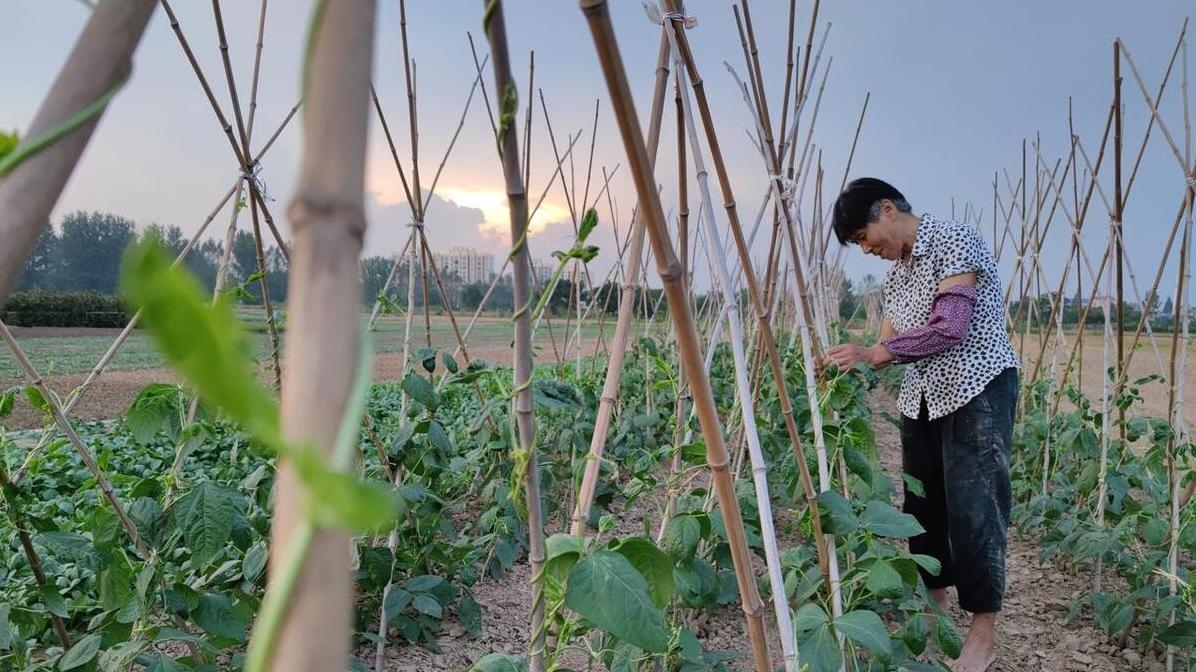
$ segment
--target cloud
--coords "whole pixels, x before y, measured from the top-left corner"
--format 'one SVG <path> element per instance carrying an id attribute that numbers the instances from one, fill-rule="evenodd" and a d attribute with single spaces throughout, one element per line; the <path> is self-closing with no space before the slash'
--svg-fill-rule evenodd
<path id="1" fill-rule="evenodd" d="M 499 256 L 510 250 L 509 213 L 505 191 L 493 189 L 479 189 L 442 185 L 426 204 L 425 232 L 433 250 L 441 250 L 456 246 L 467 246 Z M 365 254 L 391 256 L 402 249 L 410 233 L 411 212 L 401 185 L 397 180 L 370 180 L 367 207 L 369 222 L 365 245 Z M 534 248 L 546 247 L 554 249 L 572 239 L 570 215 L 566 208 L 545 199 L 531 220 L 529 238 Z"/>

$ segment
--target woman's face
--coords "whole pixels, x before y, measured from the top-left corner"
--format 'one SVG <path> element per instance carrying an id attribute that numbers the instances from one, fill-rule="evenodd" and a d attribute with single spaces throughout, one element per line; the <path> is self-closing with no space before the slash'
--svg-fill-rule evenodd
<path id="1" fill-rule="evenodd" d="M 912 240 L 907 240 L 908 236 L 899 212 L 889 200 L 883 200 L 881 204 L 878 218 L 859 231 L 854 239 L 865 253 L 891 261 L 896 261 L 907 255 L 912 247 Z"/>

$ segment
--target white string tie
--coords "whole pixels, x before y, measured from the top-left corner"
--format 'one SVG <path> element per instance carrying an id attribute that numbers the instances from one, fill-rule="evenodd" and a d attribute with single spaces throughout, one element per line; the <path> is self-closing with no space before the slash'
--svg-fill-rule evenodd
<path id="1" fill-rule="evenodd" d="M 685 29 L 692 29 L 697 25 L 698 21 L 696 17 L 678 12 L 674 12 L 662 13 L 656 5 L 648 2 L 642 2 L 643 6 L 649 20 L 653 23 L 663 25 L 667 22 L 680 21 Z"/>
<path id="2" fill-rule="evenodd" d="M 276 200 L 268 194 L 265 183 L 260 175 L 262 168 L 262 164 L 255 161 L 250 168 L 250 171 L 239 171 L 239 176 L 243 179 L 252 183 L 253 187 L 264 200 L 272 201 Z"/>

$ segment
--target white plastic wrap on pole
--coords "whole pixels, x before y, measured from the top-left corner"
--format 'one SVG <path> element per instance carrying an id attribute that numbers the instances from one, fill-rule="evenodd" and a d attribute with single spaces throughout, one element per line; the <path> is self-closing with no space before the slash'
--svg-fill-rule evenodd
<path id="1" fill-rule="evenodd" d="M 680 91 L 685 123 L 701 198 L 700 207 L 706 212 L 707 224 L 704 229 L 708 246 L 713 253 L 710 258 L 723 294 L 735 368 L 736 385 L 742 412 L 744 432 L 752 465 L 752 470 L 773 604 L 787 672 L 797 672 L 797 647 L 785 589 L 768 488 L 766 462 L 760 445 L 744 348 L 741 319 L 721 240 L 715 226 L 716 221 L 709 189 L 708 177 L 693 117 L 684 65 L 681 61 L 674 31 L 666 31 L 673 51 L 675 69 L 682 82 Z M 712 340 L 710 352 L 715 348 Z"/>

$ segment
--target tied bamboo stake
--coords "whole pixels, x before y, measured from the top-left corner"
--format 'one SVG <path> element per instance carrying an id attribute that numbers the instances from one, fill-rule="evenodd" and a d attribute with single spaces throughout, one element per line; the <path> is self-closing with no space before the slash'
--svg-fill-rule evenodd
<path id="1" fill-rule="evenodd" d="M 311 37 L 304 83 L 310 94 L 303 121 L 304 151 L 296 192 L 289 211 L 295 237 L 294 260 L 288 292 L 291 311 L 281 403 L 281 423 L 285 440 L 295 445 L 310 445 L 325 455 L 332 450 L 347 402 L 358 359 L 359 258 L 365 229 L 364 180 L 375 5 L 371 2 L 332 2 L 316 6 L 322 14 Z M 350 537 L 344 530 L 310 529 L 304 520 L 307 494 L 291 463 L 282 460 L 277 476 L 275 514 L 271 532 L 270 581 L 276 589 L 289 548 L 299 543 L 306 528 L 311 544 L 294 586 L 277 637 L 271 671 L 324 671 L 344 668 L 348 655 L 353 587 L 349 561 Z"/>
<path id="2" fill-rule="evenodd" d="M 685 76 L 682 65 L 677 62 L 679 89 L 684 111 L 684 127 L 688 132 L 701 198 L 700 204 L 706 214 L 708 224 L 704 229 L 713 255 L 710 260 L 715 269 L 725 302 L 744 435 L 751 463 L 758 510 L 775 615 L 787 672 L 795 672 L 798 666 L 797 649 L 777 544 L 767 477 L 767 468 L 756 425 L 755 412 L 744 349 L 744 337 L 737 299 L 734 294 L 722 242 L 714 225 L 715 219 L 708 178 L 698 138 L 689 96 L 684 86 Z M 759 328 L 768 334 L 765 338 L 771 341 L 771 329 L 765 320 Z M 668 34 L 673 39 L 672 30 Z"/>
<path id="3" fill-rule="evenodd" d="M 762 341 L 772 369 L 783 417 L 799 471 L 810 512 L 822 574 L 832 587 L 832 595 L 837 594 L 837 563 L 831 548 L 833 539 L 822 533 L 813 483 L 794 417 L 785 375 L 771 326 L 769 306 L 760 289 L 752 264 L 749 247 L 743 236 L 731 187 L 712 120 L 704 88 L 684 32 L 677 23 L 673 22 L 677 58 L 685 64 L 711 154 L 711 159 L 720 185 L 729 226 L 736 248 L 758 325 L 758 336 Z M 666 6 L 671 13 L 681 10 L 676 0 L 666 0 Z M 782 200 L 782 194 L 774 189 L 774 203 L 787 207 L 788 200 Z M 766 138 L 772 134 L 762 133 Z M 812 393 L 810 399 L 818 398 Z"/>
<path id="4" fill-rule="evenodd" d="M 573 517 L 571 532 L 577 536 L 583 535 L 595 493 L 611 419 L 618 396 L 619 381 L 628 345 L 635 308 L 635 295 L 641 270 L 644 238 L 643 207 L 638 207 L 633 215 L 630 247 L 626 256 L 628 263 L 623 282 L 614 334 L 588 457 Z M 654 167 L 663 115 L 664 98 L 669 74 L 667 37 L 662 33 L 659 48 L 648 135 L 649 160 Z"/>
<path id="5" fill-rule="evenodd" d="M 699 338 L 694 323 L 681 267 L 672 247 L 641 130 L 605 0 L 580 0 L 580 6 L 590 28 L 635 183 L 645 228 L 649 236 L 677 338 L 680 357 L 688 379 L 707 446 L 707 459 L 717 491 L 736 574 L 757 672 L 767 672 L 772 669 L 763 624 L 763 607 L 751 567 L 751 555 L 747 547 L 740 510 L 733 482 L 728 471 L 728 457 L 721 426 L 709 381 L 702 366 Z"/>
<path id="6" fill-rule="evenodd" d="M 519 146 L 515 121 L 518 97 L 511 69 L 502 4 L 500 0 L 483 0 L 483 27 L 491 47 L 493 73 L 499 104 L 499 122 L 496 140 L 501 154 L 510 214 L 515 310 L 512 317 L 515 332 L 514 353 L 514 414 L 516 423 L 514 460 L 524 468 L 529 537 L 529 562 L 532 574 L 531 636 L 529 640 L 529 672 L 541 672 L 544 668 L 545 629 L 544 617 L 543 567 L 545 559 L 545 546 L 540 497 L 538 460 L 534 444 L 535 435 L 532 393 L 533 354 L 531 349 L 530 294 L 530 259 L 527 244 L 528 216 L 527 200 L 519 163 Z"/>
<path id="7" fill-rule="evenodd" d="M 15 529 L 33 575 L 38 586 L 45 590 L 49 589 L 48 582 L 42 567 L 42 562 L 32 542 L 24 518 L 20 516 L 14 502 L 8 501 L 10 521 Z M 72 645 L 62 619 L 54 614 L 50 614 L 51 623 L 58 641 L 64 650 L 69 650 Z M 9 479 L 4 469 L 4 465 L 0 463 L 0 499 L 17 494 L 14 485 Z"/>
<path id="8" fill-rule="evenodd" d="M 7 159 L 25 157 L 5 176 L 0 176 L 0 247 L 0 302 L 6 297 L 11 283 L 22 269 L 26 257 L 49 220 L 49 216 L 89 141 L 108 102 L 130 77 L 132 55 L 140 40 L 156 4 L 153 0 L 129 0 L 122 2 L 105 2 L 96 7 L 28 129 L 27 135 Z"/>
<path id="9" fill-rule="evenodd" d="M 7 326 L 0 320 L 0 335 L 7 344 L 32 386 L 38 390 L 55 422 L 66 436 L 81 460 L 96 480 L 96 485 L 115 512 L 121 526 L 135 546 L 139 557 L 148 561 L 151 556 L 150 550 L 141 538 L 136 527 L 128 516 L 122 502 L 88 448 L 70 424 L 63 412 L 59 401 L 51 392 Z"/>
<path id="10" fill-rule="evenodd" d="M 1178 259 L 1177 285 L 1174 307 L 1168 381 L 1169 423 L 1173 430 L 1168 436 L 1167 459 L 1170 493 L 1170 513 L 1168 563 L 1168 584 L 1169 596 L 1174 599 L 1177 593 L 1179 555 L 1180 515 L 1180 479 L 1177 467 L 1176 453 L 1183 428 L 1182 401 L 1189 333 L 1188 320 L 1190 269 L 1190 248 L 1193 220 L 1193 196 L 1196 186 L 1189 180 L 1185 194 L 1186 221 Z M 1184 148 L 1183 165 L 1185 171 L 1191 160 L 1192 138 L 1188 92 L 1187 45 L 1185 40 L 1183 44 L 1182 79 L 1182 91 L 1184 118 Z M 1166 657 L 1168 671 L 1174 668 L 1175 648 L 1168 645 Z M 1169 623 L 1174 626 L 1176 619 L 1174 612 L 1169 615 Z"/>

